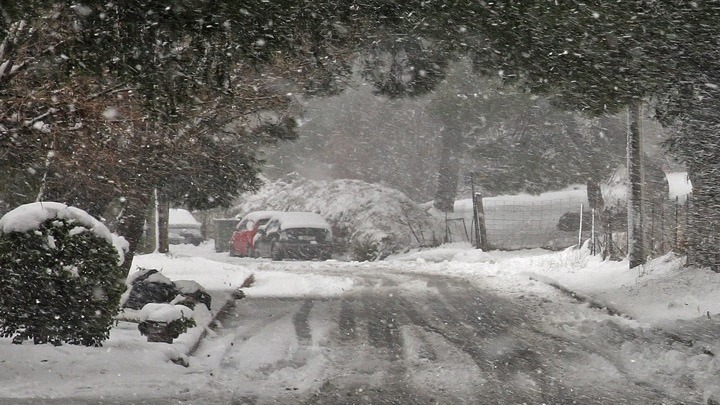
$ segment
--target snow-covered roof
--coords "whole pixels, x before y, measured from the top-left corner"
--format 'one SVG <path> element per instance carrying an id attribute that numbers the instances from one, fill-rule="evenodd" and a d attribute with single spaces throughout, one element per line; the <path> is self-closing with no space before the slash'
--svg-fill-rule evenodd
<path id="1" fill-rule="evenodd" d="M 321 228 L 331 230 L 331 229 L 327 221 L 319 214 L 312 212 L 302 212 L 295 211 L 291 212 L 283 212 L 277 213 L 272 217 L 279 219 L 282 229 L 297 228 Z"/>
<path id="2" fill-rule="evenodd" d="M 168 222 L 172 225 L 178 225 L 199 226 L 202 224 L 195 219 L 193 215 L 188 211 L 184 209 L 169 209 L 169 218 Z"/>

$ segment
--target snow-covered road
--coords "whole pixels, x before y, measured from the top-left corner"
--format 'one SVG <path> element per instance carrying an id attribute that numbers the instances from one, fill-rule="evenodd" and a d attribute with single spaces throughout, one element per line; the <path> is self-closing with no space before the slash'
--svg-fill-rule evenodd
<path id="1" fill-rule="evenodd" d="M 15 344 L 0 338 L 0 404 L 180 404 L 287 404 L 291 403 L 344 404 L 383 403 L 410 404 L 504 403 L 661 404 L 712 404 L 719 397 L 718 362 L 718 275 L 708 270 L 683 267 L 681 258 L 666 256 L 639 270 L 629 270 L 626 263 L 603 261 L 580 248 L 557 253 L 552 251 L 482 252 L 465 245 L 447 246 L 395 256 L 380 262 L 311 262 L 232 258 L 215 252 L 211 245 L 180 245 L 168 255 L 154 254 L 136 256 L 133 266 L 158 269 L 173 280 L 191 279 L 226 297 L 252 274 L 255 282 L 203 341 L 185 369 L 168 361 L 167 344 L 147 343 L 133 327 L 116 326 L 103 348 Z M 548 285 L 551 280 L 612 306 L 628 316 L 613 316 Z"/>
<path id="2" fill-rule="evenodd" d="M 580 403 L 584 404 L 701 403 L 692 386 L 683 386 L 682 380 L 669 387 L 663 382 L 648 380 L 634 370 L 634 360 L 622 352 L 629 345 L 641 345 L 662 352 L 673 346 L 659 331 L 642 331 L 622 320 L 558 294 L 538 295 L 535 291 L 509 298 L 462 278 L 419 273 L 409 274 L 402 268 L 383 266 L 381 271 L 355 263 L 307 263 L 277 264 L 266 262 L 263 267 L 280 266 L 286 271 L 306 272 L 308 267 L 323 268 L 324 276 L 352 277 L 353 290 L 327 297 L 251 297 L 240 301 L 223 319 L 217 336 L 206 341 L 195 356 L 216 359 L 217 367 L 207 389 L 195 394 L 210 402 L 246 404 L 300 403 L 325 404 L 366 404 L 389 403 L 413 404 L 512 403 Z"/>

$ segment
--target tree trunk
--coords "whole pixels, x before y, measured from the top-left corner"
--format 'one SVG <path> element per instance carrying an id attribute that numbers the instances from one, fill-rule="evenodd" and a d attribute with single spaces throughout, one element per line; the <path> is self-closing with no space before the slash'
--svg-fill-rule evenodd
<path id="1" fill-rule="evenodd" d="M 443 127 L 441 141 L 440 162 L 438 170 L 438 179 L 434 201 L 434 207 L 443 212 L 454 212 L 454 203 L 456 198 L 460 167 L 459 145 L 462 138 L 457 130 Z"/>
<path id="2" fill-rule="evenodd" d="M 629 267 L 633 268 L 646 263 L 644 239 L 644 203 L 644 180 L 641 117 L 641 101 L 633 101 L 628 107 L 627 157 L 628 183 L 628 241 Z"/>
<path id="3" fill-rule="evenodd" d="M 169 234 L 168 230 L 169 220 L 169 201 L 166 195 L 158 190 L 157 195 L 157 238 L 158 242 L 157 247 L 159 253 L 169 253 Z"/>
<path id="4" fill-rule="evenodd" d="M 145 226 L 147 209 L 150 202 L 150 198 L 140 198 L 135 197 L 127 199 L 124 215 L 119 219 L 117 232 L 129 242 L 129 250 L 126 255 L 123 267 L 129 272 L 132 264 L 133 257 L 140 247 Z"/>
<path id="5" fill-rule="evenodd" d="M 719 183 L 718 175 L 706 169 L 689 167 L 689 174 L 693 189 L 692 198 L 692 209 L 690 213 L 690 228 L 688 232 L 689 245 L 688 264 L 709 268 L 720 273 L 720 255 L 718 251 L 720 228 L 720 214 L 717 209 L 720 204 L 720 196 L 716 191 L 714 185 Z"/>

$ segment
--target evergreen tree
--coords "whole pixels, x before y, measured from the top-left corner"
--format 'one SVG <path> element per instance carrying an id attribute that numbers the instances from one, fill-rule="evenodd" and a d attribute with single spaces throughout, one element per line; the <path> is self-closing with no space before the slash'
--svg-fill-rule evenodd
<path id="1" fill-rule="evenodd" d="M 4 128 L 2 142 L 7 148 L 13 175 L 6 180 L 24 182 L 34 195 L 26 192 L 22 199 L 56 198 L 83 206 L 96 215 L 115 198 L 125 202 L 123 229 L 134 251 L 144 218 L 144 210 L 154 189 L 161 189 L 170 200 L 200 208 L 226 204 L 232 195 L 257 186 L 258 159 L 253 154 L 264 142 L 293 137 L 292 120 L 282 117 L 287 101 L 275 94 L 282 79 L 297 82 L 306 94 L 336 94 L 351 70 L 353 56 L 363 51 L 370 66 L 373 55 L 396 55 L 402 67 L 377 81 L 380 90 L 392 96 L 422 94 L 441 76 L 442 60 L 433 56 L 457 46 L 458 41 L 438 40 L 431 49 L 424 46 L 441 31 L 449 20 L 443 5 L 417 1 L 396 4 L 381 1 L 358 5 L 353 2 L 319 1 L 248 2 L 187 0 L 173 3 L 133 0 L 123 2 L 38 0 L 18 3 L 1 3 L 6 38 L 17 21 L 39 26 L 35 40 L 17 48 L 30 54 L 26 76 L 3 94 Z M 279 120 L 228 130 L 230 118 L 240 119 L 269 110 L 281 111 Z M 34 99 L 31 112 L 19 100 L 21 93 L 40 89 L 43 97 Z M 102 149 L 107 167 L 90 163 L 89 151 Z M 82 184 L 85 191 L 74 191 L 65 184 Z M 107 111 L 110 118 L 97 120 L 97 113 Z M 413 80 L 406 81 L 403 72 L 413 72 Z M 70 127 L 82 136 L 67 136 Z M 128 129 L 118 140 L 111 136 Z M 57 43 L 42 47 L 49 38 Z M 192 154 L 190 146 L 202 147 Z M 34 173 L 30 180 L 22 171 Z M 384 41 L 391 34 L 397 41 Z"/>
<path id="2" fill-rule="evenodd" d="M 432 116 L 443 124 L 440 135 L 443 140 L 442 162 L 455 161 L 454 166 L 440 164 L 435 205 L 440 210 L 451 210 L 453 201 L 457 198 L 458 181 L 461 175 L 472 173 L 477 175 L 476 187 L 492 194 L 525 192 L 533 194 L 561 188 L 574 183 L 584 183 L 590 176 L 598 181 L 609 177 L 619 164 L 624 163 L 624 126 L 617 117 L 591 118 L 579 113 L 567 112 L 551 104 L 546 97 L 534 95 L 520 88 L 503 86 L 499 78 L 479 75 L 468 64 L 456 64 L 433 95 L 429 107 Z"/>

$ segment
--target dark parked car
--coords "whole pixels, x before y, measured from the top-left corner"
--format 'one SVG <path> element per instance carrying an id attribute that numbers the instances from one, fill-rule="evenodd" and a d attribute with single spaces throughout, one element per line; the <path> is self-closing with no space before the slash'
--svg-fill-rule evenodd
<path id="1" fill-rule="evenodd" d="M 325 219 L 318 214 L 311 212 L 282 212 L 273 216 L 265 226 L 259 228 L 255 238 L 255 252 L 257 256 L 271 258 L 275 260 L 291 259 L 320 260 L 327 260 L 331 258 L 333 247 L 331 228 Z"/>
<path id="2" fill-rule="evenodd" d="M 205 239 L 202 232 L 202 224 L 194 218 L 194 216 L 188 211 L 184 209 L 169 209 L 168 230 L 168 238 L 170 244 L 192 244 L 197 246 L 202 243 Z"/>
<path id="3" fill-rule="evenodd" d="M 266 224 L 270 220 L 272 216 L 278 213 L 277 211 L 255 211 L 249 213 L 243 217 L 236 227 L 236 229 L 233 233 L 229 243 L 230 244 L 229 253 L 230 256 L 254 256 L 254 238 L 259 227 Z"/>

